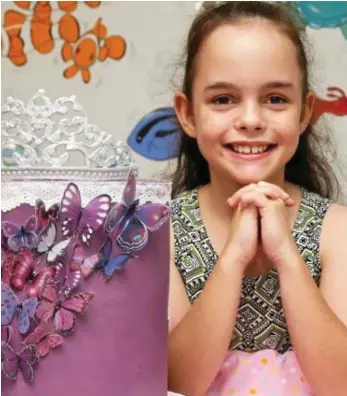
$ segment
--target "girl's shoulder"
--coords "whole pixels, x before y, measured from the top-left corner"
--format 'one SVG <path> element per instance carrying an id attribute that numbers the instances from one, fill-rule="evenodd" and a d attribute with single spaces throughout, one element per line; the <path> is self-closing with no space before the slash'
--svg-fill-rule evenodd
<path id="1" fill-rule="evenodd" d="M 299 207 L 299 217 L 305 218 L 305 221 L 311 222 L 311 220 L 322 225 L 325 218 L 331 206 L 334 205 L 334 201 L 330 198 L 325 197 L 315 192 L 310 191 L 304 187 L 298 186 L 301 191 L 301 199 Z"/>
<path id="2" fill-rule="evenodd" d="M 336 247 L 336 250 L 340 250 L 340 247 L 346 245 L 347 231 L 347 206 L 336 202 L 333 199 L 324 197 L 317 193 L 309 191 L 302 187 L 302 198 L 301 211 L 305 213 L 305 217 L 314 221 L 317 226 L 318 224 L 319 232 L 312 237 L 320 236 L 320 253 L 322 257 L 326 256 L 326 252 L 330 254 L 332 245 Z"/>
<path id="3" fill-rule="evenodd" d="M 323 197 L 323 196 L 318 193 L 307 190 L 305 187 L 298 186 L 301 190 L 302 197 L 302 201 L 304 205 L 309 206 L 313 209 L 317 211 L 323 210 L 327 211 L 334 201 L 330 198 Z"/>
<path id="4" fill-rule="evenodd" d="M 173 208 L 177 209 L 185 207 L 191 207 L 198 204 L 197 193 L 197 188 L 191 190 L 180 193 L 178 196 L 173 199 L 171 203 Z"/>
<path id="5" fill-rule="evenodd" d="M 347 205 L 337 203 L 331 201 L 329 208 L 325 217 L 322 229 L 323 240 L 325 246 L 331 246 L 337 243 L 341 238 L 341 243 L 346 246 L 347 234 Z"/>
<path id="6" fill-rule="evenodd" d="M 303 187 L 298 186 L 302 192 L 302 210 L 309 211 L 322 219 L 322 223 L 324 219 L 324 226 L 330 228 L 335 224 L 342 224 L 347 230 L 347 205 L 339 203 L 333 199 L 325 197 L 315 192 L 312 192 Z"/>
<path id="7" fill-rule="evenodd" d="M 347 206 L 336 203 L 332 203 L 329 209 L 322 225 L 322 231 L 320 247 L 320 256 L 322 268 L 321 288 L 325 297 L 330 303 L 332 309 L 340 313 L 339 317 L 347 326 L 347 316 L 346 307 L 343 301 L 346 301 L 345 285 L 347 280 L 347 268 L 346 264 L 347 250 Z"/>

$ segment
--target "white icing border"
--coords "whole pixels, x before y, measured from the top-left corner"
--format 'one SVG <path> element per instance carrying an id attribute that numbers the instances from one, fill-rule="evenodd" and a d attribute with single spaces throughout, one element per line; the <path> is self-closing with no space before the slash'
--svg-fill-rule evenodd
<path id="1" fill-rule="evenodd" d="M 64 192 L 69 182 L 75 182 L 79 189 L 81 194 L 82 204 L 84 206 L 88 204 L 90 200 L 101 194 L 107 194 L 111 196 L 113 202 L 121 202 L 126 179 L 110 181 L 101 180 L 97 181 L 86 181 L 84 180 L 78 181 L 72 179 L 68 180 L 45 181 L 43 180 L 30 181 L 12 180 L 2 180 L 1 187 L 1 209 L 5 212 L 9 211 L 24 203 L 26 203 L 34 206 L 37 198 L 42 199 L 47 207 L 60 202 Z M 165 204 L 169 203 L 171 199 L 171 183 L 167 182 L 138 180 L 137 183 L 136 195 L 140 200 L 140 204 L 148 201 Z"/>

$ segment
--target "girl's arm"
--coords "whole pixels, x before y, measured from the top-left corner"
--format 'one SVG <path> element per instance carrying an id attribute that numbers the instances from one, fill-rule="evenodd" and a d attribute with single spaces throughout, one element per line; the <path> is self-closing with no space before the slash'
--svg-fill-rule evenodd
<path id="1" fill-rule="evenodd" d="M 283 304 L 290 333 L 294 348 L 302 370 L 312 389 L 315 396 L 347 396 L 347 250 L 347 208 L 339 205 L 332 205 L 326 216 L 321 236 L 321 253 L 322 273 L 320 291 L 315 284 L 299 253 L 294 251 L 286 256 L 283 262 L 278 266 Z"/>
<path id="2" fill-rule="evenodd" d="M 177 290 L 170 292 L 172 298 L 181 300 L 180 304 L 176 302 L 169 306 L 170 327 L 169 344 L 169 390 L 181 393 L 187 396 L 196 396 L 205 395 L 209 387 L 221 366 L 227 354 L 229 345 L 232 335 L 239 303 L 242 279 L 242 270 L 237 268 L 236 258 L 224 263 L 222 258 L 216 265 L 214 270 L 207 281 L 201 294 L 192 306 L 184 307 L 189 303 L 181 278 L 176 267 L 171 264 L 171 287 Z M 180 307 L 181 311 L 173 312 Z M 187 299 L 186 303 L 183 303 L 184 297 Z M 180 315 L 184 317 L 180 320 Z"/>
<path id="3" fill-rule="evenodd" d="M 193 305 L 188 308 L 187 302 L 184 302 L 185 291 L 175 265 L 173 229 L 171 233 L 171 265 L 169 314 L 171 322 L 169 340 L 169 389 L 174 391 L 183 393 L 187 396 L 197 396 L 204 395 L 221 367 L 226 356 L 233 331 L 239 304 L 244 269 L 255 256 L 258 245 L 258 216 L 256 207 L 238 208 L 233 213 L 230 219 L 229 228 L 223 250 L 220 257 L 206 283 L 203 290 Z M 225 233 L 221 231 L 220 238 Z"/>
<path id="4" fill-rule="evenodd" d="M 217 263 L 201 294 L 194 304 L 190 305 L 183 282 L 174 263 L 174 256 L 171 260 L 170 278 L 169 315 L 169 325 L 170 329 L 169 342 L 169 390 L 182 393 L 187 396 L 199 396 L 205 394 L 221 366 L 227 354 L 229 344 L 231 339 L 240 298 L 243 271 L 237 264 L 237 257 L 228 256 L 227 262 L 222 259 Z"/>

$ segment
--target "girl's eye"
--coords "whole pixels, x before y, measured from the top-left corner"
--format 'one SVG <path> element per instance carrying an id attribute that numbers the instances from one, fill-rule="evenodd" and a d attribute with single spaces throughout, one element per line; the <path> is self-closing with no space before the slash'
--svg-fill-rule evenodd
<path id="1" fill-rule="evenodd" d="M 213 103 L 219 105 L 227 105 L 233 103 L 231 98 L 228 96 L 220 96 L 218 97 L 213 99 Z"/>
<path id="2" fill-rule="evenodd" d="M 283 98 L 277 95 L 274 95 L 270 96 L 268 100 L 269 100 L 270 104 L 282 104 L 286 103 L 286 100 Z"/>

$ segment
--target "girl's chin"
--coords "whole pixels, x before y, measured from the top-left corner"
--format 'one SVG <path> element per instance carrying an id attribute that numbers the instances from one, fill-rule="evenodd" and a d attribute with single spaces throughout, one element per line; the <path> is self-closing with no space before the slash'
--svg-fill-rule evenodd
<path id="1" fill-rule="evenodd" d="M 241 168 L 237 168 L 229 167 L 228 171 L 230 179 L 235 181 L 238 185 L 246 185 L 254 183 L 257 183 L 261 181 L 273 182 L 278 181 L 284 177 L 284 170 L 273 169 L 269 169 L 273 167 L 262 167 L 264 168 L 249 166 L 244 166 Z"/>
<path id="2" fill-rule="evenodd" d="M 231 175 L 231 177 L 237 184 L 242 185 L 248 185 L 253 183 L 257 183 L 261 181 L 269 181 L 272 179 L 271 176 L 265 173 L 260 173 L 256 174 L 252 173 L 253 174 L 242 173 L 244 174 L 235 174 Z"/>
<path id="3" fill-rule="evenodd" d="M 271 166 L 262 166 L 264 167 L 250 165 L 241 167 L 228 164 L 230 166 L 224 166 L 220 164 L 217 165 L 214 169 L 210 167 L 210 171 L 219 178 L 220 177 L 216 175 L 222 175 L 223 173 L 223 178 L 226 182 L 229 181 L 234 184 L 241 185 L 241 186 L 259 182 L 264 181 L 275 183 L 280 182 L 284 176 L 284 169 L 282 170 L 275 169 Z"/>

